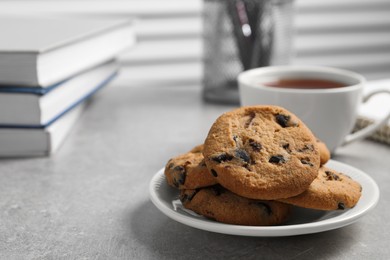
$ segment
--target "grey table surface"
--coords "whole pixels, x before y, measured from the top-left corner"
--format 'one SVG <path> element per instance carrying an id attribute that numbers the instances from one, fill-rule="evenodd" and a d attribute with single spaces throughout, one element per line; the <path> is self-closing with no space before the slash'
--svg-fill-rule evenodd
<path id="1" fill-rule="evenodd" d="M 287 237 L 264 238 L 226 235 L 199 230 L 179 223 L 163 215 L 149 200 L 148 187 L 151 178 L 163 166 L 170 157 L 186 151 L 203 141 L 212 123 L 222 112 L 230 110 L 232 106 L 208 104 L 202 101 L 200 87 L 176 88 L 163 87 L 133 88 L 117 86 L 104 89 L 93 100 L 58 152 L 48 158 L 0 159 L 0 259 L 221 259 L 225 258 L 272 259 L 390 259 L 390 249 L 390 146 L 366 140 L 339 149 L 333 158 L 369 173 L 380 187 L 381 197 L 376 208 L 357 222 L 344 228 L 315 234 Z"/>

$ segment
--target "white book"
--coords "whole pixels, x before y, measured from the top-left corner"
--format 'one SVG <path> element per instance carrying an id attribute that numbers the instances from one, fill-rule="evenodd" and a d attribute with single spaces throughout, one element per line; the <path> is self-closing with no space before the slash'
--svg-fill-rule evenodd
<path id="1" fill-rule="evenodd" d="M 0 87 L 0 127 L 40 127 L 48 125 L 60 117 L 69 110 L 90 96 L 105 85 L 116 76 L 118 68 L 116 63 L 112 61 L 86 71 L 60 83 L 47 88 L 26 88 Z"/>
<path id="2" fill-rule="evenodd" d="M 0 85 L 14 85 L 34 87 L 47 87 L 89 68 L 112 59 L 130 47 L 135 43 L 135 35 L 132 21 L 126 20 L 104 20 L 73 18 L 50 18 L 11 16 L 0 16 Z"/>
<path id="3" fill-rule="evenodd" d="M 82 113 L 86 104 L 84 102 L 73 109 L 49 126 L 45 128 L 38 129 L 26 128 L 0 128 L 0 157 L 16 157 L 41 156 L 50 155 L 58 149 L 75 123 Z"/>

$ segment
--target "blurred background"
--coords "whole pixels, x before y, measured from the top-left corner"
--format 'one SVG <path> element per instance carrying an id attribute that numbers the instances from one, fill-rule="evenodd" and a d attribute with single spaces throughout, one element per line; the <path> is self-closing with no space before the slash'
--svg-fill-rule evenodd
<path id="1" fill-rule="evenodd" d="M 134 18 L 136 22 L 137 45 L 120 57 L 123 72 L 117 80 L 115 85 L 137 86 L 156 85 L 199 86 L 202 79 L 202 15 L 204 11 L 204 5 L 203 0 L 128 0 L 100 1 L 81 0 L 77 1 L 61 0 L 54 1 L 44 0 L 0 1 L 0 14 L 13 14 L 97 17 L 106 18 Z M 362 73 L 369 79 L 378 79 L 390 77 L 390 0 L 331 0 L 325 1 L 295 0 L 294 8 L 293 64 L 310 64 L 332 66 L 349 69 Z"/>

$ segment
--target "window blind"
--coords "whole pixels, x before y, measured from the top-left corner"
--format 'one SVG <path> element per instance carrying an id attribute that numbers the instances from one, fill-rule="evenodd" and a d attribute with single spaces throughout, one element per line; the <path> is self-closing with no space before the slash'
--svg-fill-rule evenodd
<path id="1" fill-rule="evenodd" d="M 85 16 L 100 17 L 104 19 L 113 17 L 120 18 L 134 17 L 136 21 L 135 26 L 138 37 L 138 42 L 136 46 L 120 57 L 123 72 L 119 80 L 125 86 L 164 85 L 199 85 L 202 77 L 202 22 L 203 0 L 168 0 L 90 1 L 86 0 L 74 1 L 22 0 L 24 1 L 0 1 L 0 14 L 35 14 Z M 390 0 L 329 0 L 325 1 L 295 0 L 295 28 L 293 64 L 308 64 L 332 66 L 354 70 L 363 74 L 369 79 L 390 78 Z"/>
<path id="2" fill-rule="evenodd" d="M 382 0 L 347 0 L 339 1 L 335 0 L 321 1 L 297 0 L 296 4 L 295 27 L 295 47 L 296 53 L 293 63 L 298 64 L 312 64 L 319 65 L 334 66 L 353 70 L 363 74 L 369 79 L 390 78 L 390 1 Z"/>

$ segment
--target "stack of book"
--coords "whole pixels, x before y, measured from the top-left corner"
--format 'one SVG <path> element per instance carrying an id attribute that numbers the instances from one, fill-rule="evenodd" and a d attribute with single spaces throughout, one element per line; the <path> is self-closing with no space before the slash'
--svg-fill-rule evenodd
<path id="1" fill-rule="evenodd" d="M 135 44 L 134 28 L 131 21 L 106 21 L 25 17 L 0 17 L 0 32 L 2 36 L 0 43 L 0 156 L 39 156 L 51 154 L 58 148 L 82 112 L 85 105 L 85 101 L 97 91 L 108 84 L 116 76 L 118 68 L 115 59 L 120 53 Z"/>

